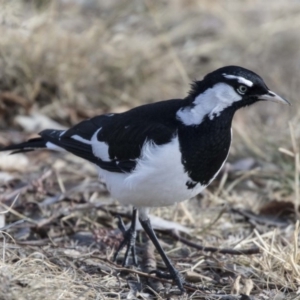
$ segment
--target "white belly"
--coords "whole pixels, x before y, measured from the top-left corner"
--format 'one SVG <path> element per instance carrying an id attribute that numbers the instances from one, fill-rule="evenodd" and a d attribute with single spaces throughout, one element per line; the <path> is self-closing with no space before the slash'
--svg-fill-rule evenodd
<path id="1" fill-rule="evenodd" d="M 152 143 L 146 143 L 143 147 L 142 156 L 133 172 L 128 174 L 124 173 L 116 173 L 107 171 L 99 168 L 99 174 L 105 181 L 112 196 L 118 200 L 123 204 L 130 204 L 139 207 L 144 207 L 167 206 L 186 200 L 200 193 L 205 187 L 198 184 L 192 189 L 188 189 L 186 183 L 191 180 L 185 171 L 181 161 L 181 153 L 179 150 L 179 142 L 177 136 L 169 143 L 162 146 L 158 146 Z"/>

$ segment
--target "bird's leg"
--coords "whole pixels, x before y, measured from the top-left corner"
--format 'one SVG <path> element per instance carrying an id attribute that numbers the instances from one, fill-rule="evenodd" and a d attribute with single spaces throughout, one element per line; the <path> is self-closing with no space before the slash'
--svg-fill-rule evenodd
<path id="1" fill-rule="evenodd" d="M 126 253 L 125 254 L 122 265 L 125 266 L 129 263 L 128 262 L 129 253 L 131 253 L 133 261 L 133 264 L 137 266 L 137 262 L 135 245 L 136 239 L 136 222 L 137 210 L 134 206 L 133 210 L 131 224 L 128 230 L 126 230 L 125 226 L 120 216 L 117 216 L 119 221 L 118 222 L 118 226 L 122 233 L 124 238 L 120 244 L 114 255 L 113 260 L 115 262 L 117 258 L 120 251 L 127 245 Z"/>
<path id="2" fill-rule="evenodd" d="M 147 216 L 146 220 L 141 217 L 143 216 L 140 212 L 140 216 L 139 219 L 142 226 L 149 237 L 155 246 L 160 255 L 169 271 L 170 275 L 171 276 L 164 276 L 162 272 L 157 272 L 158 275 L 163 275 L 160 277 L 170 278 L 174 280 L 178 287 L 181 292 L 182 293 L 186 292 L 183 286 L 184 280 L 179 272 L 174 267 L 162 248 L 151 225 L 150 220 Z"/>

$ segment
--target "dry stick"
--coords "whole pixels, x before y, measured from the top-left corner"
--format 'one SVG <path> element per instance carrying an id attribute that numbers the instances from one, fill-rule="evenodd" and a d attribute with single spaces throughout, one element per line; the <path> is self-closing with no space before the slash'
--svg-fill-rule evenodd
<path id="1" fill-rule="evenodd" d="M 161 282 L 172 284 L 172 281 L 164 278 L 157 277 L 154 275 L 153 275 L 139 271 L 132 269 L 128 269 L 124 267 L 122 268 L 116 268 L 113 270 L 121 272 L 126 272 L 136 274 L 140 276 L 145 277 L 149 279 L 153 279 L 157 280 Z M 184 286 L 187 290 L 192 291 L 203 291 L 205 290 L 201 287 L 198 287 L 195 285 L 184 283 Z M 209 290 L 207 289 L 206 289 L 207 291 Z"/>
<path id="2" fill-rule="evenodd" d="M 295 213 L 296 219 L 299 219 L 299 176 L 299 150 L 296 141 L 294 129 L 293 125 L 290 121 L 289 124 L 290 132 L 292 144 L 294 154 L 295 162 L 295 200 L 294 204 L 295 208 Z"/>
<path id="3" fill-rule="evenodd" d="M 150 274 L 140 271 L 133 269 L 129 269 L 125 267 L 119 267 L 117 264 L 106 258 L 102 258 L 98 256 L 91 255 L 90 258 L 94 258 L 100 260 L 101 260 L 111 265 L 112 269 L 117 272 L 125 272 L 134 274 L 150 279 L 154 279 L 164 283 L 167 283 L 172 284 L 172 281 L 168 279 L 164 278 L 156 277 L 155 274 Z M 210 290 L 193 284 L 188 283 L 184 283 L 184 286 L 187 290 L 192 291 L 199 291 L 206 292 Z M 118 274 L 111 274 L 116 276 Z"/>
<path id="4" fill-rule="evenodd" d="M 171 235 L 174 239 L 183 243 L 189 246 L 197 249 L 203 251 L 211 252 L 216 253 L 236 255 L 247 255 L 256 254 L 260 253 L 260 249 L 257 247 L 246 249 L 237 250 L 233 249 L 222 249 L 211 247 L 205 247 L 190 241 L 180 236 L 179 236 L 178 232 L 176 232 L 172 230 L 159 230 L 163 233 L 167 233 Z M 213 223 L 215 223 L 221 216 L 224 212 L 224 210 L 221 210 L 221 212 Z M 116 212 L 109 210 L 105 211 L 109 211 L 112 215 L 117 214 Z M 129 217 L 128 214 L 120 213 L 121 216 L 121 214 L 125 217 Z M 104 208 L 100 208 L 100 210 L 102 209 Z"/>
<path id="5" fill-rule="evenodd" d="M 9 212 L 10 212 L 10 211 L 14 205 L 15 203 L 18 199 L 20 194 L 17 194 L 15 197 L 15 198 L 12 203 L 8 209 L 4 211 L 0 211 L 0 215 L 5 214 Z M 3 228 L 0 230 L 5 230 Z"/>
<path id="6" fill-rule="evenodd" d="M 251 211 L 243 210 L 232 208 L 231 207 L 231 212 L 236 213 L 246 218 L 250 224 L 254 225 L 261 224 L 265 225 L 281 227 L 286 226 L 289 224 L 287 221 L 276 218 L 272 218 L 265 216 L 258 215 Z"/>
<path id="7" fill-rule="evenodd" d="M 54 237 L 48 238 L 37 240 L 30 240 L 26 241 L 19 240 L 15 240 L 16 244 L 20 245 L 29 246 L 43 246 L 48 245 L 51 243 L 55 245 L 54 242 L 58 242 L 63 240 L 67 237 L 66 236 L 65 234 L 62 235 L 60 234 Z"/>
<path id="8" fill-rule="evenodd" d="M 0 208 L 1 206 L 3 207 L 12 214 L 20 218 L 20 219 L 28 221 L 28 222 L 36 225 L 37 223 L 36 221 L 29 218 L 15 210 L 10 206 L 10 207 L 6 205 L 5 204 L 0 202 Z"/>
<path id="9" fill-rule="evenodd" d="M 227 254 L 234 255 L 247 255 L 256 254 L 260 253 L 260 249 L 257 247 L 246 249 L 237 250 L 233 249 L 225 249 L 227 248 L 222 249 L 211 247 L 205 247 L 195 243 L 180 236 L 177 231 L 173 230 L 169 232 L 173 238 L 189 246 L 199 250 L 204 251 L 215 253 Z"/>
<path id="10" fill-rule="evenodd" d="M 142 261 L 142 270 L 146 272 L 147 273 L 151 273 L 151 272 L 156 270 L 157 268 L 156 260 L 154 252 L 155 251 L 154 244 L 148 239 L 144 246 L 145 246 Z M 151 288 L 153 288 L 155 292 L 159 292 L 164 289 L 164 288 L 161 282 L 153 279 L 149 279 L 148 282 Z"/>

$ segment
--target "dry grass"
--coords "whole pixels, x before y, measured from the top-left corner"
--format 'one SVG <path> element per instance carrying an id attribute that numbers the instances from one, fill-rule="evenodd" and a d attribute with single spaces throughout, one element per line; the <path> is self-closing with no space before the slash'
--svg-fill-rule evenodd
<path id="1" fill-rule="evenodd" d="M 189 281 L 208 287 L 210 292 L 189 290 L 186 299 L 221 299 L 225 294 L 239 300 L 241 294 L 251 295 L 252 299 L 299 299 L 300 274 L 299 235 L 298 213 L 299 203 L 299 140 L 300 136 L 298 95 L 300 91 L 299 77 L 300 39 L 300 4 L 296 1 L 174 1 L 170 2 L 69 0 L 51 1 L 18 1 L 0 0 L 0 109 L 1 143 L 18 142 L 46 126 L 69 126 L 84 118 L 107 111 L 122 111 L 142 103 L 184 96 L 189 87 L 189 82 L 220 66 L 232 64 L 248 67 L 259 73 L 272 89 L 292 101 L 293 109 L 270 104 L 260 104 L 237 113 L 234 123 L 234 141 L 228 166 L 210 189 L 197 198 L 176 207 L 154 209 L 153 214 L 189 227 L 193 230 L 187 238 L 205 246 L 235 249 L 259 247 L 259 254 L 237 256 L 199 251 L 184 245 L 165 233 L 159 235 L 172 260 Z M 132 270 L 121 271 L 120 266 L 111 263 L 112 246 L 119 242 L 120 234 L 116 229 L 115 213 L 123 213 L 126 217 L 130 212 L 129 208 L 122 208 L 108 196 L 104 184 L 98 183 L 94 169 L 73 156 L 41 152 L 32 154 L 7 157 L 3 155 L 0 160 L 1 200 L 2 210 L 8 211 L 0 215 L 2 226 L 0 273 L 0 299 L 133 299 L 166 298 L 146 288 L 145 276 Z M 140 243 L 139 252 L 145 252 L 145 243 Z M 160 258 L 156 256 L 158 268 L 163 268 Z M 245 215 L 247 209 L 258 215 Z M 135 292 L 139 286 L 139 281 L 143 289 Z"/>

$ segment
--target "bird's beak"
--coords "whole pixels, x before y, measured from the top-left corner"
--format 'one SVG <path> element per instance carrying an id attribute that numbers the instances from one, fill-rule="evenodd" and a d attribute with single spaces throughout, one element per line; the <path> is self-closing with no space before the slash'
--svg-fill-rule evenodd
<path id="1" fill-rule="evenodd" d="M 282 97 L 271 91 L 268 91 L 268 93 L 260 96 L 259 97 L 258 96 L 259 100 L 263 100 L 277 102 L 285 104 L 291 105 L 289 101 Z"/>

